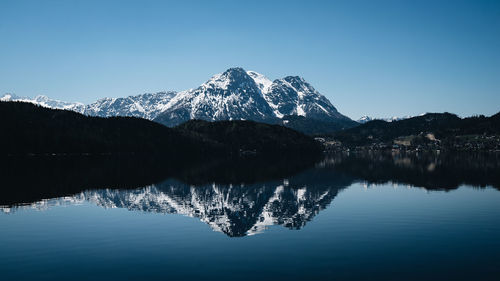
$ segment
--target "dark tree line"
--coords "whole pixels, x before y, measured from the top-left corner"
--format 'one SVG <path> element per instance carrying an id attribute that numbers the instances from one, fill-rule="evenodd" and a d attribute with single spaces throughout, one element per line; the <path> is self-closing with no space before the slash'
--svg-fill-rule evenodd
<path id="1" fill-rule="evenodd" d="M 294 130 L 278 125 L 273 125 L 251 121 L 223 121 L 211 122 L 200 120 L 190 120 L 174 128 L 180 131 L 193 136 L 199 139 L 215 141 L 216 143 L 223 144 L 225 148 L 229 149 L 232 154 L 238 153 L 251 154 L 253 153 L 274 154 L 282 152 L 305 153 L 314 153 L 322 150 L 321 145 L 308 136 Z"/>
<path id="2" fill-rule="evenodd" d="M 264 124 L 248 121 L 229 121 L 217 122 L 191 121 L 176 128 L 169 128 L 158 123 L 143 119 L 132 117 L 113 117 L 107 118 L 86 116 L 72 111 L 50 109 L 27 103 L 17 102 L 0 102 L 0 154 L 58 154 L 62 153 L 77 154 L 88 153 L 92 154 L 105 153 L 166 154 L 178 157 L 187 157 L 191 156 L 202 157 L 213 155 L 232 155 L 236 153 L 248 151 L 258 153 L 305 152 L 318 152 L 320 148 L 313 139 L 290 129 L 279 126 Z"/>
<path id="3" fill-rule="evenodd" d="M 355 127 L 360 125 L 356 122 L 351 120 L 346 119 L 330 120 L 329 121 L 319 120 L 302 116 L 293 115 L 283 116 L 282 122 L 284 126 L 306 134 L 312 136 L 330 134 L 334 133 L 338 131 Z"/>
<path id="4" fill-rule="evenodd" d="M 452 143 L 454 138 L 458 136 L 471 135 L 500 135 L 500 112 L 490 117 L 480 116 L 461 118 L 453 114 L 447 113 L 430 113 L 425 115 L 398 121 L 390 122 L 379 120 L 374 120 L 353 128 L 337 132 L 333 134 L 334 138 L 349 146 L 364 145 L 381 142 L 389 142 L 398 137 L 413 135 L 420 135 L 428 133 L 434 134 L 436 138 Z"/>

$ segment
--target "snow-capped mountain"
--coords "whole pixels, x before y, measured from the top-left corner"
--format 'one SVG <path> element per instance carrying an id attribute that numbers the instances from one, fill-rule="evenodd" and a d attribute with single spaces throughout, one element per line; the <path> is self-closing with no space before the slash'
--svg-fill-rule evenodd
<path id="1" fill-rule="evenodd" d="M 219 120 L 244 120 L 269 121 L 275 117 L 271 108 L 264 98 L 259 87 L 251 77 L 241 68 L 231 68 L 221 74 L 216 75 L 196 89 L 179 92 L 169 103 L 166 110 L 154 120 L 168 126 L 173 126 L 192 119 L 199 119 L 212 121 Z"/>
<path id="2" fill-rule="evenodd" d="M 27 102 L 50 108 L 68 110 L 75 111 L 81 113 L 85 113 L 85 104 L 77 102 L 72 103 L 48 98 L 48 97 L 43 95 L 39 95 L 34 98 L 25 97 L 21 97 L 11 94 L 6 94 L 0 97 L 0 101 L 12 101 Z"/>
<path id="3" fill-rule="evenodd" d="M 348 119 L 347 117 L 339 113 L 326 97 L 322 95 L 317 91 L 308 83 L 303 78 L 296 76 L 288 76 L 284 78 L 275 80 L 270 86 L 263 91 L 266 100 L 273 109 L 276 116 L 280 118 L 286 115 L 297 115 L 325 121 L 339 119 Z"/>
<path id="4" fill-rule="evenodd" d="M 20 97 L 10 94 L 6 94 L 0 98 L 0 101 L 13 101 L 28 102 L 49 108 L 75 111 L 86 115 L 103 117 L 122 116 L 133 116 L 152 120 L 160 113 L 164 111 L 168 103 L 177 93 L 169 90 L 168 92 L 149 93 L 121 98 L 106 98 L 100 99 L 93 103 L 87 105 L 77 102 L 66 102 L 49 98 L 43 95 L 39 95 L 34 98 Z"/>
<path id="5" fill-rule="evenodd" d="M 119 116 L 131 116 L 143 118 L 151 120 L 155 118 L 166 109 L 168 103 L 177 93 L 169 90 L 168 92 L 149 93 L 121 98 L 104 98 L 97 101 L 86 106 L 84 113 L 88 115 L 104 117 Z"/>
<path id="6" fill-rule="evenodd" d="M 289 115 L 297 115 L 321 120 L 338 119 L 349 119 L 340 114 L 327 98 L 322 95 L 317 91 L 308 83 L 303 78 L 296 76 L 290 76 L 272 81 L 263 75 L 253 71 L 246 72 L 255 82 L 261 91 L 264 98 L 273 110 L 274 115 L 279 118 Z"/>
<path id="7" fill-rule="evenodd" d="M 410 115 L 400 117 L 396 116 L 391 117 L 387 118 L 373 118 L 366 115 L 357 120 L 357 122 L 363 124 L 373 120 L 382 120 L 388 122 L 398 121 L 406 119 L 413 117 L 414 116 L 408 116 Z"/>
<path id="8" fill-rule="evenodd" d="M 174 126 L 192 119 L 200 119 L 212 121 L 221 120 L 250 120 L 275 123 L 285 116 L 290 115 L 296 115 L 324 121 L 352 121 L 347 117 L 339 113 L 326 97 L 322 95 L 301 77 L 295 76 L 290 76 L 272 81 L 263 75 L 253 71 L 246 71 L 241 68 L 231 68 L 222 73 L 215 75 L 209 80 L 197 88 L 176 93 L 171 91 L 166 92 L 150 93 L 120 98 L 104 98 L 90 104 L 64 102 L 50 99 L 45 96 L 38 96 L 34 99 L 18 97 L 8 94 L 3 96 L 0 100 L 5 101 L 23 101 L 35 103 L 46 107 L 71 110 L 88 115 L 104 117 L 119 116 L 134 116 L 156 121 L 169 126 Z"/>
<path id="9" fill-rule="evenodd" d="M 363 124 L 373 120 L 374 119 L 366 115 L 363 116 L 357 120 L 355 120 L 359 123 Z"/>
<path id="10" fill-rule="evenodd" d="M 318 92 L 301 77 L 290 76 L 272 81 L 263 75 L 253 71 L 246 71 L 241 68 L 231 68 L 223 73 L 216 75 L 196 89 L 182 92 L 172 99 L 164 112 L 155 120 L 169 126 L 176 125 L 190 119 L 217 120 L 241 120 L 272 121 L 287 115 L 298 115 L 326 121 L 339 120 L 350 120 L 345 116 L 339 113 L 329 100 Z"/>

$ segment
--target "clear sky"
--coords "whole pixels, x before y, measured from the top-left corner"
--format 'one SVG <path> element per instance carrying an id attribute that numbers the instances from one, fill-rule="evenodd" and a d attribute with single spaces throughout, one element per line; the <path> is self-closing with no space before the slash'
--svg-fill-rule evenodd
<path id="1" fill-rule="evenodd" d="M 44 1 L 0 0 L 0 94 L 11 93 L 22 96 L 46 95 L 60 100 L 90 102 L 102 97 L 118 97 L 165 90 L 182 90 L 196 87 L 215 74 L 234 66 L 256 71 L 274 79 L 289 75 L 301 75 L 330 100 L 343 113 L 354 119 L 366 114 L 375 117 L 413 115 L 425 112 L 453 112 L 463 116 L 478 114 L 490 115 L 500 111 L 500 1 L 437 1 L 409 0 L 383 1 L 158 1 Z"/>

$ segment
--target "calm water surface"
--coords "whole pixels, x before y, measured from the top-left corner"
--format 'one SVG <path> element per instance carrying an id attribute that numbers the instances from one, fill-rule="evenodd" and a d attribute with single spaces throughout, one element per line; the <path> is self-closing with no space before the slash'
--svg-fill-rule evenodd
<path id="1" fill-rule="evenodd" d="M 38 175 L 39 183 L 48 196 L 38 190 L 32 179 L 23 179 L 13 175 L 2 187 L 0 215 L 0 280 L 124 280 L 131 279 L 148 280 L 400 280 L 496 280 L 500 274 L 500 201 L 497 158 L 467 156 L 468 161 L 458 161 L 457 156 L 371 156 L 361 157 L 330 157 L 311 167 L 288 167 L 266 174 L 271 168 L 260 162 L 252 169 L 233 170 L 227 167 L 236 167 L 244 164 L 218 165 L 206 170 L 195 169 L 187 175 L 173 172 L 165 179 L 140 186 L 124 186 L 120 180 L 102 183 L 108 188 L 89 188 L 86 184 L 100 185 L 92 180 L 94 174 L 88 174 L 85 181 L 68 170 L 57 178 L 61 165 L 46 177 Z M 125 170 L 121 179 L 132 172 Z"/>

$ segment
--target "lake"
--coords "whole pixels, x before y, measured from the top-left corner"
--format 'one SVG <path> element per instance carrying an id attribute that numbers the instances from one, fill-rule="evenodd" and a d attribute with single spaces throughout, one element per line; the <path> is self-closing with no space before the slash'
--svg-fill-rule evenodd
<path id="1" fill-rule="evenodd" d="M 0 197 L 0 280 L 130 280 L 461 280 L 497 280 L 500 272 L 500 156 L 495 154 L 435 154 L 364 153 L 356 154 L 326 155 L 324 159 L 310 159 L 287 157 L 280 159 L 241 159 L 233 161 L 215 160 L 202 163 L 184 163 L 178 160 L 100 156 L 32 157 L 3 159 L 0 167 L 3 172 Z"/>

